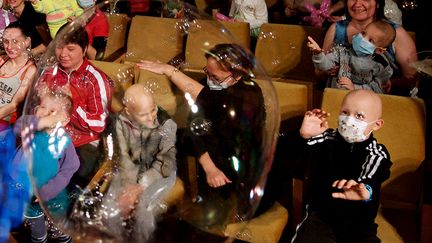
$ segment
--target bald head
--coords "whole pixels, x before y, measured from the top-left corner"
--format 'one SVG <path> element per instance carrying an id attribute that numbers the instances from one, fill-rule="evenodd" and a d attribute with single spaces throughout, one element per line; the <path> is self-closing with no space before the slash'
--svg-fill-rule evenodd
<path id="1" fill-rule="evenodd" d="M 370 121 L 380 119 L 382 115 L 382 102 L 380 98 L 377 94 L 370 90 L 355 90 L 348 93 L 344 98 L 342 105 L 341 110 L 345 109 L 354 110 L 357 112 L 364 113 L 366 120 Z"/>
<path id="2" fill-rule="evenodd" d="M 130 86 L 126 91 L 123 98 L 123 104 L 127 107 L 135 106 L 136 105 L 140 106 L 144 104 L 148 104 L 150 103 L 154 105 L 154 101 L 152 95 L 144 85 L 140 84 L 135 84 L 131 86 Z"/>
<path id="3" fill-rule="evenodd" d="M 123 99 L 123 103 L 125 107 L 126 114 L 127 114 L 130 120 L 139 125 L 143 125 L 150 128 L 154 127 L 156 119 L 157 113 L 157 107 L 155 103 L 152 95 L 144 85 L 140 84 L 134 84 L 127 89 L 124 95 Z"/>

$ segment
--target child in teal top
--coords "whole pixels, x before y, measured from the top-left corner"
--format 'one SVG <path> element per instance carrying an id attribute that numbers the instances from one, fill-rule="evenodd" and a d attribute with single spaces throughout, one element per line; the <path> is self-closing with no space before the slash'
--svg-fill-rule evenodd
<path id="1" fill-rule="evenodd" d="M 73 174 L 78 170 L 80 163 L 74 147 L 69 136 L 64 127 L 69 122 L 72 106 L 72 102 L 69 96 L 59 93 L 48 92 L 41 97 L 41 101 L 34 116 L 25 116 L 19 119 L 15 127 L 15 131 L 22 131 L 22 124 L 29 124 L 28 127 L 34 127 L 35 130 L 33 139 L 27 145 L 32 152 L 32 157 L 33 161 L 31 170 L 34 181 L 34 185 L 37 189 L 37 193 L 31 201 L 24 214 L 25 217 L 29 223 L 32 242 L 46 242 L 47 238 L 47 230 L 45 224 L 45 215 L 40 206 L 42 202 L 47 210 L 54 219 L 61 219 L 65 218 L 69 209 L 70 202 L 66 188 Z M 58 239 L 61 242 L 69 242 L 72 238 L 62 232 Z M 19 149 L 14 160 L 26 160 L 23 150 Z"/>

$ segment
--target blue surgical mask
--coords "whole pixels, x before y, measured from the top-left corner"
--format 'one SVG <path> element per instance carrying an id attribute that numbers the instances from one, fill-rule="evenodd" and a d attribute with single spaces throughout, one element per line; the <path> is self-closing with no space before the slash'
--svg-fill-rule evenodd
<path id="1" fill-rule="evenodd" d="M 374 54 L 376 48 L 374 44 L 365 39 L 361 33 L 357 33 L 359 34 L 354 35 L 352 39 L 352 45 L 355 52 L 358 56 L 365 56 Z"/>

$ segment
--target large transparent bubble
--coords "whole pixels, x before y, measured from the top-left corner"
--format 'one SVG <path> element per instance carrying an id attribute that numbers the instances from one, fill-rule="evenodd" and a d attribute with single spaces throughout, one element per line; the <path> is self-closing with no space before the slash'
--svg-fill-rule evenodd
<path id="1" fill-rule="evenodd" d="M 250 51 L 235 33 L 235 22 L 225 23 L 216 22 L 211 17 L 180 1 L 174 1 L 163 13 L 175 6 L 176 13 L 169 18 L 136 16 L 131 19 L 126 50 L 122 56 L 105 61 L 85 61 L 79 45 L 82 37 L 79 32 L 95 17 L 95 9 L 111 6 L 107 15 L 110 20 L 117 19 L 110 29 L 110 41 L 126 33 L 129 18 L 113 10 L 114 2 L 107 2 L 90 9 L 60 31 L 38 63 L 38 74 L 25 104 L 22 133 L 23 149 L 32 162 L 32 180 L 44 211 L 52 222 L 50 231 L 71 234 L 76 240 L 93 241 L 99 240 L 117 242 L 128 240 L 135 242 L 162 241 L 157 237 L 171 235 L 175 227 L 160 227 L 161 222 L 180 222 L 199 232 L 217 235 L 223 239 L 227 225 L 239 223 L 251 219 L 263 195 L 267 174 L 270 168 L 280 119 L 278 104 L 272 83 Z M 34 212 L 41 212 L 36 203 L 32 203 Z M 198 239 L 193 230 L 190 237 Z M 154 61 L 142 64 L 141 60 Z"/>

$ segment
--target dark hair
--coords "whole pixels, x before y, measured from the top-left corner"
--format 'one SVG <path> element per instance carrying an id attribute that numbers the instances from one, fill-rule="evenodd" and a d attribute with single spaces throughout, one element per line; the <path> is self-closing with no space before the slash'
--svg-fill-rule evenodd
<path id="1" fill-rule="evenodd" d="M 254 57 L 248 52 L 244 48 L 237 44 L 218 44 L 204 54 L 206 58 L 214 57 L 221 65 L 229 71 L 233 73 L 234 76 L 241 76 L 245 75 L 249 76 L 253 76 L 254 63 Z"/>
<path id="2" fill-rule="evenodd" d="M 61 36 L 59 41 L 60 43 L 65 45 L 70 44 L 75 44 L 79 45 L 82 49 L 84 51 L 87 47 L 89 44 L 89 38 L 87 33 L 84 27 L 72 25 L 71 23 L 68 23 L 61 26 L 56 35 L 60 35 L 58 34 L 64 29 L 70 28 L 69 29 L 69 31 Z"/>
<path id="3" fill-rule="evenodd" d="M 374 20 L 380 20 L 387 19 L 385 16 L 384 12 L 385 0 L 375 0 L 376 4 L 376 6 Z M 352 17 L 349 14 L 347 1 L 349 0 L 345 0 L 345 5 L 344 12 L 348 14 L 347 17 L 348 20 L 351 20 Z"/>
<path id="4" fill-rule="evenodd" d="M 15 28 L 20 30 L 24 36 L 29 37 L 31 36 L 29 35 L 31 35 L 29 30 L 22 24 L 18 21 L 13 21 L 15 22 L 11 22 L 7 27 L 6 25 L 5 30 L 8 29 L 10 29 Z"/>

